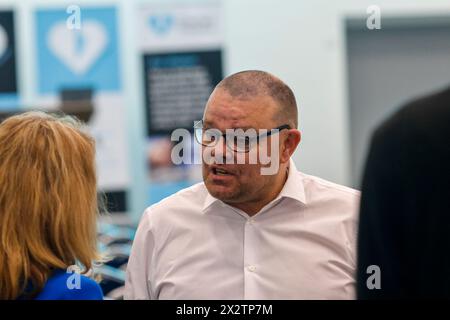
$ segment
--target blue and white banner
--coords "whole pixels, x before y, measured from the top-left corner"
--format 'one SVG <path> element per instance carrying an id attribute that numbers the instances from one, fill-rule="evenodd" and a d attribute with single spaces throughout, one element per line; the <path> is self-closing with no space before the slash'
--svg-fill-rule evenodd
<path id="1" fill-rule="evenodd" d="M 63 87 L 90 86 L 94 88 L 96 92 L 115 92 L 120 91 L 121 85 L 117 36 L 116 11 L 112 6 L 103 8 L 80 8 L 80 23 L 79 28 L 71 28 L 68 20 L 72 17 L 63 9 L 44 9 L 36 12 L 36 21 L 38 65 L 38 86 L 40 94 L 56 94 Z"/>
<path id="2" fill-rule="evenodd" d="M 37 65 L 36 90 L 38 96 L 37 103 L 50 109 L 57 109 L 64 105 L 62 93 L 66 92 L 66 96 L 75 97 L 82 95 L 90 96 L 93 109 L 87 123 L 93 136 L 96 140 L 98 180 L 99 188 L 104 191 L 114 193 L 125 193 L 129 186 L 128 150 L 125 123 L 126 115 L 125 102 L 123 94 L 119 52 L 117 14 L 115 6 L 95 7 L 86 7 L 70 6 L 66 8 L 40 8 L 35 13 Z"/>

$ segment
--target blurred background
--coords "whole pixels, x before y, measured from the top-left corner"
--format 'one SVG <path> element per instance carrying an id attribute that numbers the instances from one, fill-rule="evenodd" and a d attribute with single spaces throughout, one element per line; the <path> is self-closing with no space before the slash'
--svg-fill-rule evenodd
<path id="1" fill-rule="evenodd" d="M 242 70 L 257 69 L 268 71 L 284 80 L 295 92 L 299 108 L 299 125 L 304 137 L 293 159 L 301 171 L 358 189 L 368 144 L 373 128 L 404 103 L 419 95 L 450 85 L 450 0 L 339 0 L 168 0 L 64 1 L 0 0 L 0 113 L 3 118 L 16 112 L 39 108 L 64 111 L 76 115 L 86 121 L 97 142 L 97 161 L 100 191 L 107 195 L 110 215 L 104 222 L 100 234 L 103 245 L 116 253 L 117 260 L 103 271 L 112 281 L 103 285 L 109 293 L 120 287 L 135 226 L 146 207 L 177 191 L 202 180 L 198 165 L 174 165 L 169 158 L 173 143 L 169 135 L 176 128 L 192 129 L 193 121 L 201 118 L 204 105 L 213 87 L 225 76 Z M 182 142 L 188 147 L 196 145 L 191 140 Z M 110 296 L 120 298 L 120 291 Z"/>

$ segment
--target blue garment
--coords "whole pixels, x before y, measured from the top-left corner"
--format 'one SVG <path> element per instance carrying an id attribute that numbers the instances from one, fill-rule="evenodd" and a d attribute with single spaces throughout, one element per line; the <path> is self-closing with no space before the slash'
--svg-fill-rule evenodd
<path id="1" fill-rule="evenodd" d="M 53 274 L 47 281 L 43 289 L 36 298 L 36 300 L 103 300 L 103 294 L 99 285 L 93 280 L 85 276 L 72 273 L 66 273 L 65 270 L 56 270 Z M 79 288 L 78 286 L 72 289 L 70 287 L 75 284 L 79 284 Z M 79 282 L 75 281 L 75 277 L 79 276 Z"/>

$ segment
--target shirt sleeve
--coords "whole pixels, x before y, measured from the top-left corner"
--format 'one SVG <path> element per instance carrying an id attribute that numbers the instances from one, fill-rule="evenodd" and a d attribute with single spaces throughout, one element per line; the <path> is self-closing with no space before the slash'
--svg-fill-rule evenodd
<path id="1" fill-rule="evenodd" d="M 148 208 L 144 213 L 144 214 L 136 233 L 127 267 L 126 275 L 125 292 L 124 298 L 127 300 L 148 300 L 155 299 L 151 291 L 150 274 L 151 276 L 151 264 L 154 248 L 154 239 L 151 226 L 150 211 Z"/>

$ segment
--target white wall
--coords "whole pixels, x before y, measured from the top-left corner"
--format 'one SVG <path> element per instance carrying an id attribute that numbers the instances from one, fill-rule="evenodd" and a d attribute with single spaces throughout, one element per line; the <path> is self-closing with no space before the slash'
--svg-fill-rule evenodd
<path id="1" fill-rule="evenodd" d="M 380 5 L 382 16 L 393 15 L 432 15 L 450 13 L 450 0 L 379 0 L 375 1 L 355 0 L 223 0 L 225 23 L 224 31 L 225 41 L 225 73 L 229 74 L 244 69 L 262 69 L 274 73 L 290 85 L 295 92 L 300 109 L 300 127 L 303 133 L 303 140 L 294 159 L 301 170 L 340 183 L 349 184 L 351 179 L 350 173 L 349 138 L 346 89 L 345 54 L 343 19 L 345 15 L 366 16 L 366 8 L 370 5 Z M 144 154 L 144 117 L 140 62 L 136 44 L 138 32 L 135 28 L 135 9 L 138 3 L 150 2 L 145 0 L 89 1 L 62 1 L 0 0 L 0 7 L 16 7 L 17 16 L 20 88 L 25 105 L 32 105 L 35 96 L 34 65 L 33 8 L 52 4 L 60 6 L 71 4 L 117 4 L 119 9 L 120 35 L 123 80 L 128 112 L 126 121 L 129 137 L 130 170 L 132 179 L 130 200 L 132 215 L 138 220 L 144 208 L 146 196 Z"/>
<path id="2" fill-rule="evenodd" d="M 301 170 L 339 183 L 350 184 L 350 170 L 349 137 L 346 85 L 345 45 L 343 20 L 345 16 L 368 16 L 366 10 L 369 5 L 379 5 L 382 16 L 432 15 L 450 13 L 450 1 L 438 1 L 406 0 L 402 1 L 382 0 L 374 1 L 352 0 L 337 1 L 325 0 L 304 1 L 292 0 L 225 0 L 226 16 L 226 41 L 228 73 L 251 68 L 263 69 L 271 72 L 287 82 L 295 92 L 299 107 L 299 122 L 304 137 L 294 159 Z"/>

